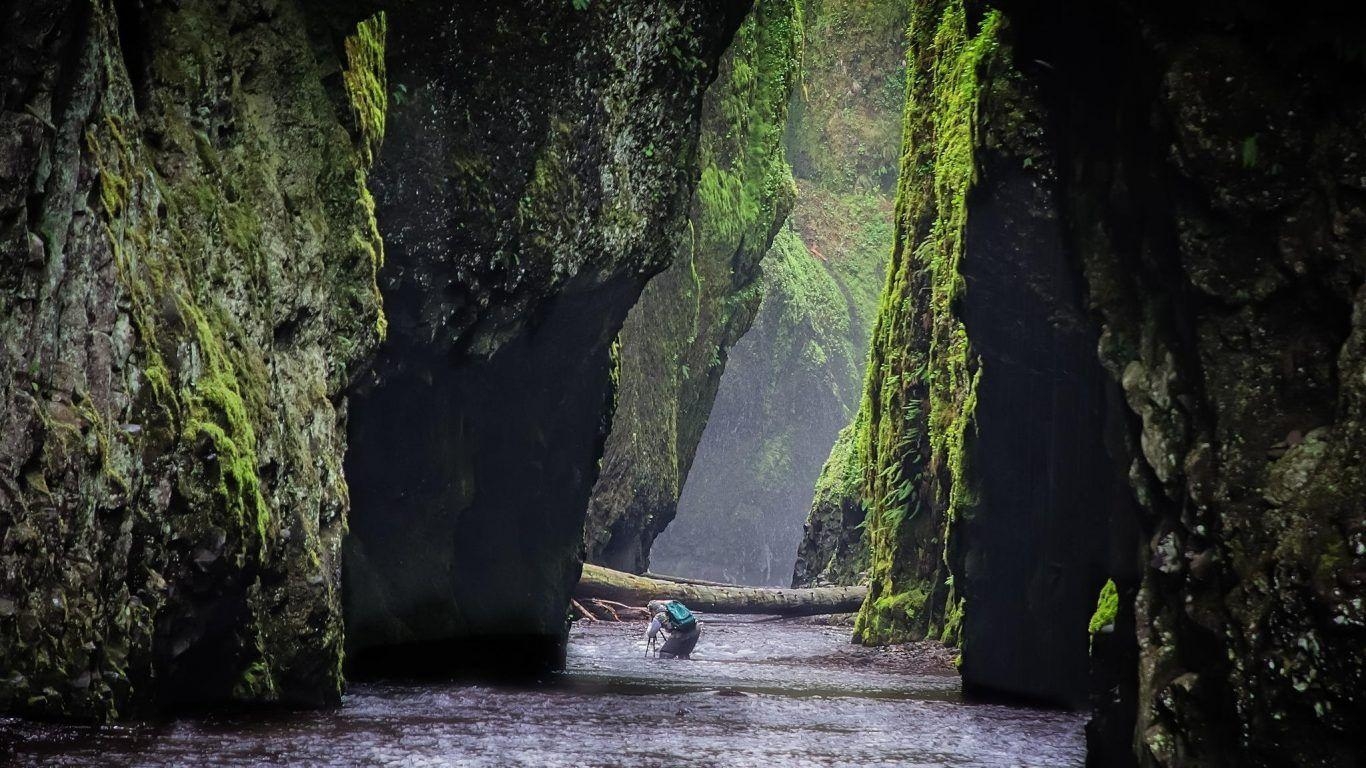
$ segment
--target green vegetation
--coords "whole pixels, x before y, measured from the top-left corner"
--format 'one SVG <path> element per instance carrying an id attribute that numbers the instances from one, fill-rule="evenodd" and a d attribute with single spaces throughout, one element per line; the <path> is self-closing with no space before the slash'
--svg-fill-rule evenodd
<path id="1" fill-rule="evenodd" d="M 346 43 L 341 92 L 328 94 L 322 71 L 338 62 L 314 62 L 302 19 L 286 13 L 234 32 L 222 7 L 189 3 L 150 15 L 155 47 L 121 55 L 113 6 L 92 6 L 88 45 L 68 98 L 85 104 L 90 117 L 53 147 L 59 175 L 90 168 L 61 182 L 91 217 L 76 237 L 67 203 L 45 188 L 40 239 L 68 272 L 49 298 L 53 306 L 89 307 L 78 317 L 36 325 L 26 387 L 37 404 L 25 417 L 42 459 L 4 510 L 16 531 L 33 533 L 25 564 L 12 574 L 30 623 L 0 626 L 0 661 L 15 673 L 0 683 L 0 708 L 103 719 L 192 680 L 203 701 L 339 698 L 341 689 L 341 613 L 334 578 L 347 494 L 340 468 L 344 439 L 335 403 L 341 388 L 385 330 L 374 278 L 383 254 L 365 178 L 384 129 L 383 17 L 366 21 Z M 204 607 L 185 579 L 212 573 L 220 601 L 242 601 L 242 617 L 228 635 L 206 640 L 187 618 Z M 202 642 L 221 643 L 222 666 L 209 682 L 182 651 Z M 34 523 L 53 514 L 66 521 L 59 535 L 43 533 Z M 337 95 L 349 98 L 355 125 L 336 111 Z M 146 71 L 126 72 L 125 62 L 145 57 Z M 144 89 L 134 101 L 130 73 Z"/>
<path id="2" fill-rule="evenodd" d="M 859 450 L 868 510 L 867 528 L 871 553 L 870 594 L 856 622 L 855 638 L 864 643 L 888 643 L 937 636 L 955 643 L 960 611 L 944 557 L 950 523 L 975 503 L 965 448 L 970 437 L 980 371 L 955 304 L 966 288 L 959 270 L 967 214 L 966 197 L 974 181 L 974 156 L 981 73 L 995 54 L 1001 18 L 989 12 L 974 35 L 969 33 L 964 4 L 955 0 L 913 7 L 905 115 L 904 151 L 897 199 L 896 236 L 873 342 L 865 388 Z"/>
<path id="3" fill-rule="evenodd" d="M 802 76 L 788 129 L 789 155 L 797 176 L 829 190 L 847 193 L 892 192 L 896 183 L 901 132 L 899 117 L 904 106 L 905 82 L 904 35 L 908 19 L 908 3 L 885 0 L 807 0 L 804 5 L 806 43 Z"/>
<path id="4" fill-rule="evenodd" d="M 694 198 L 694 224 L 700 247 L 707 251 L 737 241 L 760 225 L 768 231 L 781 217 L 774 214 L 789 207 L 795 194 L 791 174 L 780 145 L 787 115 L 787 106 L 801 53 L 801 21 L 799 4 L 786 2 L 763 2 L 744 21 L 732 41 L 725 80 L 713 85 L 707 99 L 716 98 L 717 116 L 727 131 L 709 130 L 702 136 L 699 148 L 701 174 Z"/>
<path id="5" fill-rule="evenodd" d="M 388 109 L 384 55 L 387 32 L 387 16 L 382 12 L 358 24 L 356 33 L 345 39 L 346 67 L 341 74 L 362 139 L 363 158 L 367 166 L 374 163 L 384 135 Z"/>
<path id="6" fill-rule="evenodd" d="M 690 217 L 670 267 L 650 281 L 618 337 L 617 409 L 603 460 L 603 478 L 595 487 L 585 531 L 589 560 L 621 568 L 640 568 L 652 539 L 670 520 L 718 386 L 726 350 L 748 329 L 759 303 L 758 263 L 789 212 L 796 191 L 781 145 L 800 54 L 801 11 L 793 0 L 763 0 L 741 23 L 704 99 L 697 155 L 701 174 L 691 202 Z"/>
<path id="7" fill-rule="evenodd" d="M 656 551 L 664 568 L 772 583 L 787 583 L 799 516 L 811 505 L 806 490 L 818 481 L 828 448 L 856 409 L 867 342 L 878 300 L 891 233 L 890 173 L 879 175 L 877 168 L 894 164 L 900 129 L 902 91 L 870 93 L 862 84 L 885 70 L 900 72 L 904 56 L 901 41 L 907 18 L 904 3 L 854 1 L 805 3 L 803 65 L 784 139 L 797 181 L 797 198 L 786 230 L 779 233 L 763 262 L 763 301 L 751 330 L 733 349 L 711 416 L 728 428 L 707 430 L 681 504 L 680 519 L 660 538 Z M 821 577 L 853 581 L 862 565 L 856 529 L 852 536 L 803 546 L 800 557 L 829 566 Z M 835 503 L 827 510 L 832 519 L 812 523 L 811 531 L 836 534 L 844 527 L 844 505 Z"/>
<path id="8" fill-rule="evenodd" d="M 1114 622 L 1118 611 L 1118 594 L 1115 582 L 1111 578 L 1105 584 L 1099 593 L 1095 610 L 1089 622 L 1089 632 L 1093 635 Z"/>

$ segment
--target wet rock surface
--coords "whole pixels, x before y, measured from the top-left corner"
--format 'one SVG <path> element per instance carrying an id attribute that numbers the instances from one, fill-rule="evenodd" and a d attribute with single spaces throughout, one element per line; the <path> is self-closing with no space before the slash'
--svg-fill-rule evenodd
<path id="1" fill-rule="evenodd" d="M 697 129 L 703 92 L 746 9 L 744 3 L 701 0 L 681 4 L 645 1 L 621 3 L 548 3 L 401 5 L 392 12 L 390 77 L 397 92 L 373 186 L 390 259 L 379 280 L 391 316 L 389 339 L 356 390 L 346 468 L 354 492 L 345 574 L 348 658 L 356 675 L 400 667 L 409 673 L 447 670 L 476 649 L 521 672 L 555 666 L 563 659 L 567 591 L 577 578 L 584 510 L 612 412 L 613 340 L 647 277 L 667 265 L 675 253 L 696 178 Z"/>
<path id="2" fill-rule="evenodd" d="M 382 22 L 356 28 L 365 15 L 305 8 L 294 2 L 68 3 L 5 3 L 0 42 L 0 396 L 0 710 L 101 720 L 160 705 L 280 702 L 313 705 L 338 701 L 341 691 L 340 542 L 349 502 L 342 474 L 346 383 L 384 331 L 373 274 L 383 255 L 365 183 L 383 97 Z"/>
<path id="3" fill-rule="evenodd" d="M 800 87 L 794 92 L 783 140 L 798 192 L 790 215 L 760 264 L 762 300 L 752 325 L 724 359 L 726 369 L 678 505 L 678 517 L 657 540 L 652 555 L 657 569 L 738 583 L 787 585 L 796 559 L 815 576 L 842 584 L 854 584 L 867 565 L 854 553 L 861 537 L 859 504 L 837 511 L 833 526 L 822 507 L 810 539 L 832 548 L 797 554 L 811 493 L 837 435 L 857 408 L 873 315 L 877 307 L 891 234 L 892 206 L 904 89 L 892 74 L 903 67 L 908 5 L 894 0 L 838 1 L 803 5 Z M 844 548 L 820 536 L 848 518 L 852 541 Z"/>
<path id="4" fill-rule="evenodd" d="M 1365 147 L 1357 130 L 1363 104 L 1359 64 L 1340 48 L 1332 4 L 1314 4 L 1294 11 L 1253 4 L 1234 11 L 1209 7 L 1131 9 L 1095 14 L 1086 28 L 1114 30 L 1080 45 L 1058 41 L 1040 26 L 1020 33 L 1054 49 L 1069 92 L 1057 102 L 1067 169 L 1078 259 L 1101 323 L 1100 360 L 1121 385 L 1130 414 L 1125 432 L 1132 485 L 1143 508 L 1141 582 L 1134 603 L 1138 655 L 1134 754 L 1143 765 L 1354 765 L 1361 759 L 1362 740 L 1354 725 L 1366 716 L 1362 571 L 1366 568 L 1362 415 L 1363 215 L 1356 169 Z"/>
<path id="5" fill-rule="evenodd" d="M 759 264 L 792 207 L 795 191 L 781 142 L 790 99 L 800 73 L 801 13 L 791 0 L 761 0 L 741 24 L 703 100 L 698 155 L 701 177 L 669 268 L 651 280 L 628 315 L 616 342 L 616 408 L 602 458 L 602 471 L 591 495 L 583 533 L 587 561 L 639 574 L 648 568 L 652 543 L 671 521 L 716 397 L 731 346 L 749 329 L 760 299 Z"/>
<path id="6" fill-rule="evenodd" d="M 898 236 L 857 439 L 872 551 L 872 591 L 855 631 L 871 643 L 928 634 L 963 641 L 965 683 L 1076 700 L 1090 647 L 1103 706 L 1094 753 L 1097 765 L 1356 765 L 1362 747 L 1350 724 L 1362 720 L 1363 434 L 1361 428 L 1362 237 L 1359 48 L 1343 45 L 1342 20 L 1326 2 L 1293 11 L 1258 2 L 1240 7 L 1002 2 L 995 8 L 972 2 L 918 5 L 907 129 Z M 1109 630 L 1087 644 L 1083 620 L 1104 575 L 1115 579 L 1118 606 Z M 1081 354 L 1093 339 L 1109 384 Z M 995 638 L 1003 625 L 1023 629 L 1017 637 Z M 1048 431 L 1088 413 L 1060 436 Z"/>

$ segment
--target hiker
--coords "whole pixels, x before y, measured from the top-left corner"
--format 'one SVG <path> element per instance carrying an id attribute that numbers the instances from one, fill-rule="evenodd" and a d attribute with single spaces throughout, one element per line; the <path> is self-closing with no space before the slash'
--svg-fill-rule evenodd
<path id="1" fill-rule="evenodd" d="M 652 617 L 647 634 L 647 643 L 653 642 L 659 630 L 664 629 L 666 639 L 658 654 L 659 658 L 672 659 L 670 658 L 689 659 L 700 636 L 700 624 L 690 611 L 681 602 L 674 600 L 654 600 L 649 602 L 648 609 Z"/>

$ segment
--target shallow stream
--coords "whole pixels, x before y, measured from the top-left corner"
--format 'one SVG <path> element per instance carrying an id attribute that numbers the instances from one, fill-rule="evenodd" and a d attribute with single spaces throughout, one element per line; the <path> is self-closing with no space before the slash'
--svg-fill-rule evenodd
<path id="1" fill-rule="evenodd" d="M 541 686 L 512 688 L 446 683 L 352 683 L 343 706 L 335 710 L 252 716 L 222 716 L 101 727 L 45 724 L 0 719 L 0 765 L 6 754 L 19 766 L 462 766 L 891 766 L 1081 766 L 1084 715 L 964 702 L 956 678 L 937 664 L 848 644 L 848 628 L 719 616 L 704 619 L 703 635 L 692 662 L 645 659 L 641 624 L 577 624 L 572 632 L 567 670 Z"/>

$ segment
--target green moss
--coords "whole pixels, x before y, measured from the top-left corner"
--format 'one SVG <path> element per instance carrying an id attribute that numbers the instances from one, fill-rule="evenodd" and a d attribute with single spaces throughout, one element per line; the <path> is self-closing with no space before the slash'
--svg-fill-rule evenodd
<path id="1" fill-rule="evenodd" d="M 343 71 L 343 81 L 360 137 L 361 161 L 353 171 L 355 187 L 359 190 L 359 202 L 365 215 L 369 231 L 352 234 L 353 249 L 364 256 L 370 268 L 369 295 L 361 298 L 360 304 L 379 303 L 378 273 L 384 262 L 383 247 L 375 219 L 375 202 L 367 186 L 367 171 L 376 161 L 385 133 L 388 108 L 388 93 L 385 57 L 387 34 L 387 16 L 382 11 L 357 25 L 356 32 L 345 40 L 346 67 Z M 375 318 L 375 332 L 380 341 L 387 336 L 387 317 L 381 309 Z"/>
<path id="2" fill-rule="evenodd" d="M 839 285 L 824 265 L 812 255 L 794 230 L 785 227 L 776 237 L 771 251 L 764 261 L 765 280 L 770 293 L 781 297 L 780 315 L 771 322 L 775 328 L 774 355 L 780 358 L 805 357 L 804 367 L 810 370 L 824 369 L 830 361 L 837 360 L 845 366 L 853 366 L 858 358 L 853 349 L 850 330 L 850 314 Z M 851 369 L 839 371 L 840 378 L 856 379 L 856 372 Z"/>
<path id="3" fill-rule="evenodd" d="M 917 584 L 906 590 L 883 596 L 874 601 L 871 606 L 872 621 L 864 627 L 867 637 L 863 641 L 877 643 L 896 642 L 904 626 L 920 623 L 930 594 L 923 584 Z"/>
<path id="4" fill-rule="evenodd" d="M 976 503 L 968 457 L 980 370 L 956 305 L 966 287 L 960 270 L 967 219 L 967 196 L 975 180 L 974 158 L 982 73 L 996 52 L 1002 21 L 995 12 L 986 14 L 975 35 L 969 32 L 964 4 L 958 0 L 917 5 L 912 9 L 903 154 L 897 201 L 896 236 L 871 351 L 863 404 L 867 426 L 859 437 L 860 460 L 864 468 L 873 593 L 884 597 L 866 602 L 856 622 L 855 638 L 863 642 L 901 641 L 935 635 L 954 643 L 962 609 L 952 590 L 944 555 L 952 522 Z M 903 594 L 930 595 L 921 611 L 888 611 L 888 599 Z"/>
<path id="5" fill-rule="evenodd" d="M 127 207 L 130 190 L 130 177 L 133 172 L 131 157 L 123 130 L 115 116 L 105 115 L 103 123 L 104 131 L 97 131 L 93 126 L 86 132 L 86 142 L 97 169 L 101 203 L 111 215 L 118 215 Z"/>
<path id="6" fill-rule="evenodd" d="M 385 328 L 374 278 L 383 256 L 364 174 L 383 134 L 383 18 L 369 20 L 347 44 L 346 87 L 357 113 L 357 136 L 349 143 L 315 64 L 308 60 L 302 27 L 281 16 L 274 31 L 294 35 L 280 47 L 232 47 L 210 10 L 165 13 L 158 47 L 149 52 L 149 108 L 136 111 L 118 55 L 103 56 L 99 111 L 82 136 L 98 188 L 93 204 L 112 254 L 118 309 L 132 328 L 131 359 L 123 383 L 133 402 L 121 413 L 103 413 L 85 392 L 59 413 L 50 452 L 56 460 L 77 438 L 103 474 L 91 497 L 114 495 L 137 540 L 150 542 L 142 561 L 149 578 L 171 580 L 196 540 L 217 539 L 233 586 L 249 589 L 250 615 L 240 619 L 232 684 L 202 693 L 208 699 L 278 699 L 284 686 L 310 699 L 340 694 L 340 606 L 331 584 L 311 581 L 329 570 L 344 523 L 346 489 L 341 477 L 338 417 L 330 400 Z M 134 576 L 113 571 L 104 577 L 149 601 L 104 619 L 117 628 L 100 637 L 100 677 L 120 689 L 88 695 L 151 697 L 127 678 L 149 674 L 129 662 L 158 663 L 173 639 L 152 638 L 152 620 L 189 610 L 179 584 L 143 588 Z M 280 350 L 279 327 L 298 317 L 303 329 Z M 193 106 L 209 98 L 218 106 L 212 119 L 195 114 Z M 169 501 L 154 499 L 157 484 L 170 484 Z M 261 470 L 270 463 L 281 469 L 268 483 Z M 287 524 L 293 534 L 286 543 L 277 532 Z M 297 664 L 293 656 L 327 656 Z"/>
<path id="7" fill-rule="evenodd" d="M 686 230 L 679 232 L 671 266 L 649 282 L 618 336 L 618 405 L 603 460 L 604 472 L 591 501 L 584 535 L 590 561 L 612 548 L 643 557 L 640 538 L 650 538 L 670 520 L 720 379 L 725 351 L 746 331 L 758 306 L 757 266 L 796 195 L 781 143 L 800 45 L 800 9 L 793 0 L 760 0 L 739 27 L 704 99 L 696 151 L 699 179 L 693 193 Z M 539 208 L 557 212 L 575 191 L 539 181 L 568 175 L 540 156 L 530 185 L 528 221 L 546 220 Z M 785 458 L 776 444 L 769 456 L 769 467 L 778 472 Z M 629 222 L 609 222 L 607 229 L 636 226 Z M 642 150 L 647 161 L 655 150 L 648 143 Z"/>
<path id="8" fill-rule="evenodd" d="M 712 86 L 720 123 L 727 127 L 726 133 L 705 133 L 699 147 L 700 178 L 695 193 L 695 221 L 704 248 L 738 240 L 761 224 L 772 221 L 780 201 L 794 197 L 792 177 L 780 145 L 787 114 L 787 101 L 796 76 L 795 61 L 800 58 L 801 26 L 800 5 L 788 2 L 766 2 L 747 17 L 732 40 L 728 77 Z"/>
<path id="9" fill-rule="evenodd" d="M 385 60 L 385 49 L 387 33 L 387 16 L 382 11 L 357 25 L 356 32 L 345 40 L 346 67 L 343 71 L 343 81 L 361 137 L 364 162 L 367 166 L 372 165 L 377 155 L 385 133 L 388 104 L 388 96 Z"/>
<path id="10" fill-rule="evenodd" d="M 275 698 L 277 694 L 275 683 L 269 666 L 263 660 L 257 660 L 243 670 L 233 688 L 233 696 L 240 701 L 251 701 L 270 700 Z"/>
<path id="11" fill-rule="evenodd" d="M 946 606 L 944 616 L 942 620 L 938 640 L 942 643 L 948 645 L 957 645 L 960 637 L 964 611 L 964 601 L 956 599 L 951 596 L 946 600 Z"/>
<path id="12" fill-rule="evenodd" d="M 804 13 L 806 42 L 802 74 L 787 135 L 791 159 L 799 177 L 829 189 L 892 192 L 897 178 L 901 126 L 898 119 L 903 108 L 906 73 L 901 41 L 908 23 L 909 2 L 845 2 L 807 0 Z"/>
<path id="13" fill-rule="evenodd" d="M 1118 609 L 1118 597 L 1117 588 L 1113 580 L 1108 580 L 1099 593 L 1095 610 L 1090 620 L 1089 627 L 1090 634 L 1094 635 L 1115 621 Z"/>
<path id="14" fill-rule="evenodd" d="M 854 457 L 856 424 L 852 424 L 842 429 L 814 488 L 815 504 L 836 504 L 848 496 L 852 491 L 857 494 L 861 481 L 860 469 Z"/>

